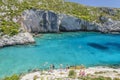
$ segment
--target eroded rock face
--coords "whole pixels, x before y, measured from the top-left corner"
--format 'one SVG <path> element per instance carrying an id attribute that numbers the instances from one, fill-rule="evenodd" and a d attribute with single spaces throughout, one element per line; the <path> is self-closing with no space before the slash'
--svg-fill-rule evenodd
<path id="1" fill-rule="evenodd" d="M 53 32 L 68 31 L 82 31 L 80 30 L 85 31 L 98 31 L 106 33 L 111 32 L 120 32 L 120 21 L 115 21 L 108 19 L 106 19 L 106 21 L 102 23 L 98 23 L 100 24 L 93 22 L 95 23 L 91 22 L 90 22 L 80 19 L 77 18 L 69 15 L 61 14 L 57 14 L 53 12 L 49 11 L 40 10 L 36 10 L 30 9 L 32 10 L 27 10 L 23 12 L 22 17 L 23 18 L 22 22 L 22 26 L 29 32 L 33 33 L 48 32 Z M 102 18 L 101 20 L 103 20 Z"/>
<path id="2" fill-rule="evenodd" d="M 77 18 L 72 16 L 68 16 L 63 14 L 60 14 L 59 17 L 60 23 L 61 21 L 59 28 L 60 31 L 77 31 L 82 29 L 82 23 L 85 23 L 83 21 Z"/>
<path id="3" fill-rule="evenodd" d="M 60 20 L 61 22 L 59 28 L 60 31 L 99 31 L 99 28 L 97 27 L 101 26 L 94 23 L 91 22 L 91 23 L 81 19 L 75 18 L 77 17 L 69 16 L 64 14 L 60 14 L 59 18 L 60 16 L 61 19 Z"/>
<path id="4" fill-rule="evenodd" d="M 2 36 L 2 38 L 0 38 L 0 47 L 8 46 L 21 44 L 32 43 L 36 42 L 35 41 L 31 34 L 27 32 L 23 33 L 20 33 L 16 35 L 11 37 L 7 35 Z"/>
<path id="5" fill-rule="evenodd" d="M 33 10 L 28 10 L 24 11 L 24 13 L 22 14 L 23 22 L 24 26 L 26 29 L 27 30 L 30 32 L 34 33 L 45 32 L 58 32 L 59 31 L 58 18 L 57 14 L 54 13 L 49 11 L 39 10 L 41 11 Z"/>
<path id="6" fill-rule="evenodd" d="M 108 32 L 120 32 L 120 21 L 109 21 L 103 24 L 104 28 L 104 33 L 105 31 Z"/>

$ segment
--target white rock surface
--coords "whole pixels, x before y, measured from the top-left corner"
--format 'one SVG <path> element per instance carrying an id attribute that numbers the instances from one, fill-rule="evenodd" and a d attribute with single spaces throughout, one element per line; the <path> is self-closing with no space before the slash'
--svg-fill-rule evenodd
<path id="1" fill-rule="evenodd" d="M 62 69 L 58 69 L 54 70 L 52 72 L 48 71 L 44 71 L 42 72 L 38 71 L 26 74 L 27 75 L 21 76 L 21 79 L 19 80 L 34 80 L 34 77 L 38 77 L 37 78 L 36 80 L 56 80 L 58 78 L 62 78 L 62 80 L 79 80 L 77 79 L 72 79 L 68 78 L 69 70 L 71 69 L 68 70 L 64 69 L 60 70 Z M 84 77 L 85 76 L 89 74 L 95 76 L 93 77 L 97 76 L 96 77 L 102 76 L 105 77 L 109 77 L 113 79 L 116 78 L 120 78 L 119 73 L 120 75 L 120 68 L 116 69 L 113 69 L 113 68 L 98 66 L 100 67 L 90 67 L 86 69 L 79 69 L 73 70 L 77 73 L 77 77 L 81 76 L 80 75 L 80 71 L 84 71 L 85 73 Z M 96 74 L 97 71 L 99 74 Z"/>
<path id="2" fill-rule="evenodd" d="M 47 32 L 53 32 L 68 31 L 97 31 L 105 33 L 118 32 L 119 34 L 120 30 L 120 21 L 115 21 L 111 19 L 108 19 L 105 23 L 104 20 L 103 18 L 103 21 L 104 23 L 89 22 L 85 20 L 81 19 L 78 18 L 70 15 L 62 14 L 56 14 L 55 12 L 42 10 L 36 10 L 32 9 L 30 10 L 25 10 L 22 15 L 23 20 L 21 21 L 22 25 L 21 26 L 25 28 L 28 32 L 34 33 Z"/>
<path id="3" fill-rule="evenodd" d="M 11 37 L 7 35 L 2 36 L 0 39 L 0 47 L 8 46 L 21 44 L 32 43 L 36 42 L 35 41 L 33 37 L 30 33 L 26 32 L 24 33 L 20 33 L 16 35 Z"/>

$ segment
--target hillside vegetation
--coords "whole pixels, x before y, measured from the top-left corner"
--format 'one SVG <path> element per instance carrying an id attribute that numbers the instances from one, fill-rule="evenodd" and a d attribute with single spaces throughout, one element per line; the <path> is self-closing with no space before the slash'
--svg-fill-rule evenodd
<path id="1" fill-rule="evenodd" d="M 75 16 L 76 17 L 92 22 L 96 22 L 100 23 L 99 17 L 102 16 L 104 16 L 108 18 L 112 18 L 114 20 L 120 20 L 120 9 L 112 8 L 101 8 L 85 6 L 80 4 L 69 2 L 67 1 L 69 0 L 63 1 L 65 0 L 0 0 L 0 33 L 1 31 L 0 35 L 8 34 L 11 35 L 11 36 L 16 34 L 19 33 L 19 24 L 14 22 L 13 18 L 16 18 L 21 15 L 22 12 L 27 9 L 38 9 L 47 10 L 51 10 L 57 13 L 62 13 Z"/>

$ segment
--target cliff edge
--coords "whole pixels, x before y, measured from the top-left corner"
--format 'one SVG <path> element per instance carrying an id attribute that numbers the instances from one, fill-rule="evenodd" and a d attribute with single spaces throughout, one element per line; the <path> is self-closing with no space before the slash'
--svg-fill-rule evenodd
<path id="1" fill-rule="evenodd" d="M 21 26 L 23 26 L 28 32 L 33 33 L 50 32 L 59 32 L 66 31 L 64 32 L 69 31 L 97 31 L 105 33 L 120 32 L 120 21 L 114 20 L 113 20 L 110 18 L 100 17 L 102 23 L 91 22 L 78 18 L 75 17 L 70 15 L 62 14 L 58 14 L 54 12 L 50 11 L 42 10 L 35 10 L 31 9 L 29 10 L 25 10 L 22 15 L 22 19 Z"/>

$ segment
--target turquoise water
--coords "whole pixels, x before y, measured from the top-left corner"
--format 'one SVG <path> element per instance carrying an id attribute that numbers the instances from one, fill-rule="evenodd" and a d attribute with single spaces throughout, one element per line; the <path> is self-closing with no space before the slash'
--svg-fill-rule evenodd
<path id="1" fill-rule="evenodd" d="M 59 68 L 59 65 L 62 64 L 65 66 L 66 64 L 73 65 L 78 65 L 83 64 L 86 66 L 106 65 L 113 65 L 120 64 L 120 35 L 104 34 L 97 33 L 91 32 L 69 32 L 71 33 L 53 34 L 43 34 L 42 36 L 35 38 L 36 40 L 36 44 L 30 45 L 19 46 L 15 46 L 3 48 L 0 49 L 0 77 L 2 77 L 17 73 L 27 72 L 28 70 L 38 68 L 48 68 L 50 64 L 54 64 L 55 66 L 55 67 Z"/>

